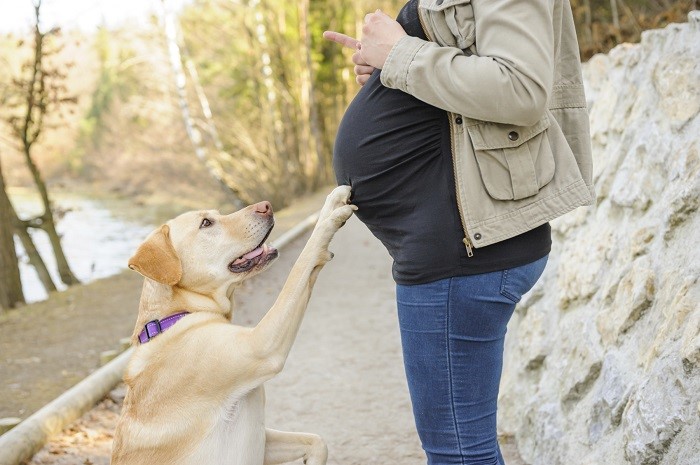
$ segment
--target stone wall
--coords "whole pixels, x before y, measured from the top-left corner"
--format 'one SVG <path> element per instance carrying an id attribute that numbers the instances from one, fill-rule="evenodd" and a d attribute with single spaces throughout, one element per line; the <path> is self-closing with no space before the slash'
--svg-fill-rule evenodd
<path id="1" fill-rule="evenodd" d="M 554 246 L 545 275 L 519 306 L 509 328 L 504 375 L 501 388 L 499 422 L 502 433 L 515 435 L 523 459 L 530 465 L 700 465 L 700 214 L 700 11 L 689 14 L 689 23 L 644 33 L 640 44 L 619 46 L 606 55 L 595 55 L 584 67 L 589 103 L 598 201 L 596 207 L 580 209 L 553 222 Z"/>

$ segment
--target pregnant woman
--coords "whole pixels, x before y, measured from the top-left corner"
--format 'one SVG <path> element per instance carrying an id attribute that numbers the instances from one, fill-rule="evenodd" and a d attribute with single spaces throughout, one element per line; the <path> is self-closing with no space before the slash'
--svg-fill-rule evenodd
<path id="1" fill-rule="evenodd" d="M 334 168 L 338 183 L 351 185 L 358 216 L 386 247 L 394 261 L 393 266 L 405 367 L 417 429 L 429 464 L 504 465 L 497 441 L 496 414 L 506 326 L 518 301 L 536 282 L 544 270 L 551 244 L 550 220 L 594 200 L 588 123 L 575 30 L 568 0 L 525 2 L 518 0 L 411 0 L 403 6 L 396 21 L 379 10 L 366 16 L 361 41 L 329 30 L 323 36 L 355 50 L 353 60 L 360 90 L 348 108 L 338 129 L 334 153 Z"/>

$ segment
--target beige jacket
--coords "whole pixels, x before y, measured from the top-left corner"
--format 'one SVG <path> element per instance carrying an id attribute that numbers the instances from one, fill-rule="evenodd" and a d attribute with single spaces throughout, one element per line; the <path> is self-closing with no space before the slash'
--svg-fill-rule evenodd
<path id="1" fill-rule="evenodd" d="M 575 28 L 569 0 L 420 0 L 419 14 L 429 42 L 410 36 L 403 37 L 392 49 L 381 73 L 381 80 L 385 86 L 402 90 L 426 102 L 449 112 L 458 204 L 465 234 L 464 243 L 470 256 L 474 247 L 483 247 L 523 233 L 576 208 L 594 203 L 589 125 Z"/>

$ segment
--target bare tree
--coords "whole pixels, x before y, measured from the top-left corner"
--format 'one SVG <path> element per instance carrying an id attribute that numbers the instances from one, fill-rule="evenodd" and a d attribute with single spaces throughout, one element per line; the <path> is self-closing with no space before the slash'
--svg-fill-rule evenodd
<path id="1" fill-rule="evenodd" d="M 22 288 L 18 264 L 14 241 L 14 212 L 5 188 L 4 177 L 2 171 L 2 166 L 0 161 L 0 310 L 13 308 L 25 302 Z"/>
<path id="2" fill-rule="evenodd" d="M 45 49 L 47 38 L 59 32 L 57 28 L 43 33 L 41 27 L 41 0 L 34 0 L 35 19 L 34 32 L 34 49 L 33 59 L 22 68 L 28 70 L 28 77 L 12 79 L 18 98 L 8 105 L 13 111 L 7 120 L 15 137 L 19 140 L 22 152 L 42 201 L 44 212 L 39 216 L 26 220 L 17 219 L 15 225 L 25 247 L 29 246 L 28 253 L 33 264 L 42 263 L 28 233 L 29 228 L 41 229 L 47 233 L 55 256 L 59 275 L 64 284 L 69 285 L 80 283 L 70 268 L 61 245 L 60 238 L 57 232 L 48 190 L 33 156 L 34 147 L 45 128 L 45 118 L 49 111 L 57 109 L 63 104 L 76 102 L 75 98 L 66 95 L 67 91 L 63 83 L 66 76 L 63 72 L 47 63 L 47 56 L 58 51 L 49 52 Z M 46 281 L 42 279 L 47 290 L 52 290 Z M 37 269 L 41 277 L 43 270 Z"/>

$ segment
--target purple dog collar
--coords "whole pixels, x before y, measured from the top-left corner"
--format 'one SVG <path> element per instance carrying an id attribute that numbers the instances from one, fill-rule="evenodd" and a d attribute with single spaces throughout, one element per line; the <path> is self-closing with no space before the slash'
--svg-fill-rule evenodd
<path id="1" fill-rule="evenodd" d="M 148 342 L 157 335 L 164 332 L 175 324 L 183 317 L 189 314 L 189 312 L 181 312 L 167 317 L 161 320 L 154 320 L 147 323 L 138 337 L 141 344 Z"/>

